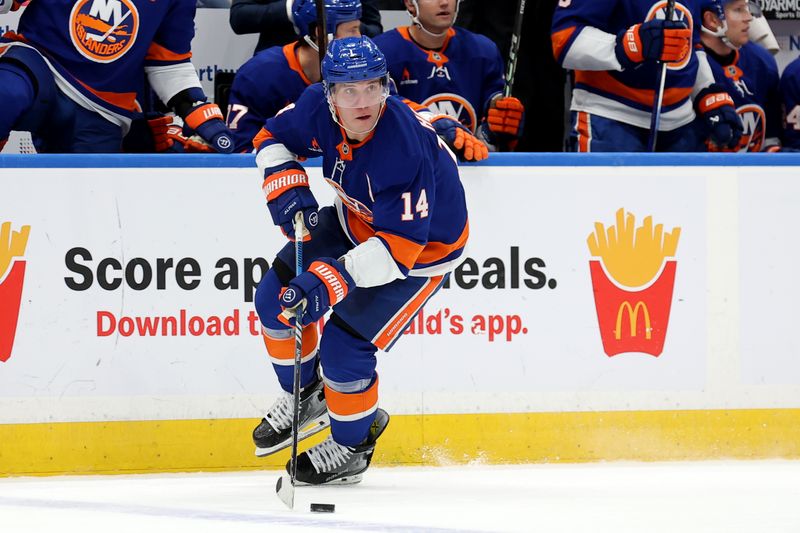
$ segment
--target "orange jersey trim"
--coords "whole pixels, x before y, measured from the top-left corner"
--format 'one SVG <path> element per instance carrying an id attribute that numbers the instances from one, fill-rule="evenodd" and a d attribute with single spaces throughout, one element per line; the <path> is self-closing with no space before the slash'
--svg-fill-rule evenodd
<path id="1" fill-rule="evenodd" d="M 467 220 L 461 234 L 455 242 L 450 244 L 439 242 L 429 242 L 423 249 L 418 258 L 418 262 L 425 264 L 433 263 L 446 257 L 455 251 L 464 247 L 469 237 L 469 224 Z"/>
<path id="2" fill-rule="evenodd" d="M 296 55 L 295 49 L 298 43 L 294 42 L 283 46 L 282 50 L 290 69 L 296 72 L 301 78 L 306 85 L 311 85 L 312 83 L 305 74 Z"/>
<path id="3" fill-rule="evenodd" d="M 120 93 L 99 91 L 92 88 L 78 79 L 77 81 L 87 90 L 102 100 L 119 108 L 134 112 L 142 111 L 136 101 L 136 93 Z"/>
<path id="4" fill-rule="evenodd" d="M 397 27 L 397 29 L 399 34 L 405 39 L 422 51 L 428 55 L 428 61 L 440 68 L 448 61 L 448 58 L 443 55 L 448 46 L 451 39 L 456 35 L 456 31 L 452 27 L 448 29 L 442 46 L 437 50 L 430 50 L 423 48 L 416 43 L 410 34 L 410 26 Z M 433 55 L 439 53 L 442 57 L 437 60 Z"/>
<path id="5" fill-rule="evenodd" d="M 422 251 L 424 246 L 403 237 L 381 231 L 374 234 L 385 241 L 389 247 L 389 251 L 395 260 L 410 270 L 416 262 Z"/>
<path id="6" fill-rule="evenodd" d="M 575 78 L 576 84 L 584 84 L 602 90 L 638 103 L 645 106 L 652 106 L 654 100 L 655 92 L 653 89 L 635 89 L 627 86 L 617 80 L 605 71 L 579 71 L 575 71 Z M 664 90 L 663 106 L 671 106 L 689 98 L 691 94 L 692 88 L 669 88 Z"/>
<path id="7" fill-rule="evenodd" d="M 367 390 L 357 393 L 343 393 L 336 391 L 325 385 L 325 398 L 330 412 L 341 417 L 346 417 L 368 412 L 377 405 L 378 399 L 378 378 L 376 377 L 375 381 Z"/>
<path id="8" fill-rule="evenodd" d="M 416 296 L 402 309 L 398 312 L 395 316 L 372 341 L 375 346 L 384 351 L 393 341 L 397 337 L 404 331 L 406 325 L 417 313 L 437 289 L 442 280 L 443 276 L 431 277 L 428 282 Z"/>
<path id="9" fill-rule="evenodd" d="M 294 336 L 284 339 L 276 339 L 269 336 L 265 333 L 262 333 L 262 337 L 269 356 L 275 359 L 286 360 L 293 360 L 295 352 L 295 340 Z M 318 338 L 317 324 L 313 323 L 303 328 L 302 340 L 303 344 L 302 351 L 302 356 L 305 357 L 314 352 L 317 348 Z"/>
<path id="10" fill-rule="evenodd" d="M 552 47 L 554 58 L 558 61 L 560 58 L 564 48 L 576 29 L 575 27 L 569 27 L 555 32 L 551 35 Z"/>
<path id="11" fill-rule="evenodd" d="M 165 61 L 173 61 L 177 62 L 184 61 L 191 59 L 192 55 L 191 51 L 182 54 L 171 51 L 165 47 L 153 42 L 149 48 L 145 58 L 146 60 Z"/>
<path id="12" fill-rule="evenodd" d="M 255 149 L 258 150 L 263 142 L 275 138 L 267 129 L 262 127 L 262 128 L 253 139 L 252 143 Z"/>

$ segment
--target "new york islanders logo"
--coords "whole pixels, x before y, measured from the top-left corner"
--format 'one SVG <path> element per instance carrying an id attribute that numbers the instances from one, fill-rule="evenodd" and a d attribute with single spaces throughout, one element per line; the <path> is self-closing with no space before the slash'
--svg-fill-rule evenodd
<path id="1" fill-rule="evenodd" d="M 70 35 L 74 46 L 84 57 L 98 63 L 107 63 L 115 61 L 127 53 L 133 46 L 136 40 L 140 22 L 138 11 L 132 0 L 80 0 L 75 3 L 70 16 Z"/>
<path id="2" fill-rule="evenodd" d="M 6 362 L 11 357 L 19 314 L 26 263 L 23 259 L 31 226 L 22 226 L 20 231 L 12 231 L 11 222 L 3 222 L 0 226 L 0 362 Z"/>
<path id="3" fill-rule="evenodd" d="M 736 109 L 741 120 L 744 130 L 737 151 L 744 152 L 760 152 L 766 138 L 766 119 L 765 112 L 762 107 L 756 104 L 745 104 Z"/>
<path id="4" fill-rule="evenodd" d="M 434 115 L 441 114 L 447 115 L 457 120 L 474 133 L 477 126 L 477 119 L 475 111 L 472 105 L 463 97 L 457 94 L 451 93 L 439 93 L 428 98 L 420 104 L 429 109 Z"/>
<path id="5" fill-rule="evenodd" d="M 621 353 L 640 352 L 658 357 L 663 351 L 669 319 L 677 263 L 674 258 L 680 235 L 680 227 L 674 227 L 671 232 L 665 232 L 661 224 L 653 225 L 652 217 L 645 217 L 642 226 L 635 227 L 635 216 L 620 209 L 616 212 L 616 226 L 605 227 L 601 222 L 595 222 L 595 231 L 587 237 L 587 243 L 593 258 L 589 261 L 596 309 L 604 352 L 610 357 Z"/>

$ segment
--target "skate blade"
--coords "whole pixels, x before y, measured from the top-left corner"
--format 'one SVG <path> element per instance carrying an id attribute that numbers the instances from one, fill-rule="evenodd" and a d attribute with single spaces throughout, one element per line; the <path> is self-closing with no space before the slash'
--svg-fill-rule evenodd
<path id="1" fill-rule="evenodd" d="M 276 491 L 277 495 L 289 509 L 293 509 L 295 488 L 291 482 L 291 478 L 287 475 L 283 475 L 277 480 L 276 487 Z"/>
<path id="2" fill-rule="evenodd" d="M 302 482 L 297 479 L 295 482 L 297 486 L 320 486 L 343 485 L 349 485 L 358 483 L 362 481 L 363 475 L 361 474 L 356 474 L 354 475 L 346 476 L 321 484 L 311 484 Z"/>
<path id="3" fill-rule="evenodd" d="M 330 425 L 329 417 L 326 413 L 324 416 L 313 421 L 300 430 L 298 434 L 298 441 L 301 441 L 316 434 L 326 428 Z M 255 451 L 255 455 L 258 457 L 268 456 L 291 446 L 291 438 L 286 441 L 273 447 L 263 448 L 256 446 Z"/>

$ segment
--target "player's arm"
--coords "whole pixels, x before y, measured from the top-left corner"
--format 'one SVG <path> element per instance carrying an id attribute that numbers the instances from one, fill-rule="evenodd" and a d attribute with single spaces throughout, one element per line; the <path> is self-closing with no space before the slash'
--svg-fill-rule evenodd
<path id="1" fill-rule="evenodd" d="M 484 116 L 477 135 L 494 151 L 504 151 L 513 150 L 522 134 L 525 112 L 524 107 L 520 100 L 512 96 L 504 96 L 502 92 L 504 88 L 504 65 L 499 50 L 496 45 L 487 40 L 487 44 L 491 49 L 490 57 L 485 61 L 484 78 L 482 82 L 482 94 L 484 105 Z"/>
<path id="2" fill-rule="evenodd" d="M 299 161 L 300 156 L 316 156 L 310 149 L 313 134 L 313 120 L 309 120 L 308 105 L 309 97 L 305 91 L 296 104 L 291 104 L 279 112 L 275 117 L 268 119 L 262 129 L 253 141 L 256 152 L 256 162 L 262 181 L 262 189 L 273 221 L 291 241 L 294 237 L 294 220 L 297 213 L 302 212 L 306 228 L 316 227 L 318 204 L 311 190 L 307 173 Z M 310 239 L 310 235 L 305 235 L 305 240 Z"/>
<path id="3" fill-rule="evenodd" d="M 260 94 L 253 86 L 253 82 L 249 79 L 242 77 L 237 73 L 230 91 L 226 123 L 234 137 L 235 152 L 251 152 L 253 148 L 253 141 L 268 117 L 261 114 L 261 107 L 259 102 L 254 102 L 253 95 Z"/>
<path id="4" fill-rule="evenodd" d="M 551 36 L 554 57 L 565 69 L 582 70 L 614 70 L 619 71 L 633 68 L 647 61 L 677 61 L 683 59 L 690 50 L 692 32 L 683 21 L 668 21 L 656 19 L 636 24 L 615 34 L 604 30 L 608 25 L 613 7 L 613 3 L 601 1 L 583 2 L 567 1 L 560 2 L 554 14 Z"/>
<path id="5" fill-rule="evenodd" d="M 177 0 L 172 3 L 168 13 L 149 47 L 145 61 L 145 72 L 152 87 L 160 99 L 164 102 L 182 118 L 185 124 L 211 145 L 214 150 L 228 154 L 234 150 L 232 136 L 223 120 L 223 116 L 217 105 L 208 103 L 195 69 L 191 62 L 191 41 L 194 35 L 195 2 L 191 0 Z"/>
<path id="6" fill-rule="evenodd" d="M 695 112 L 705 124 L 709 135 L 710 150 L 728 150 L 736 148 L 743 132 L 743 128 L 732 98 L 723 87 L 716 83 L 706 53 L 699 48 L 694 51 L 698 61 L 698 70 L 692 93 Z"/>
<path id="7" fill-rule="evenodd" d="M 340 259 L 358 287 L 369 287 L 383 285 L 395 280 L 405 278 L 427 243 L 433 206 L 435 202 L 435 188 L 433 183 L 431 162 L 414 158 L 391 161 L 391 171 L 381 175 L 389 180 L 394 176 L 415 176 L 412 180 L 400 179 L 381 188 L 372 183 L 376 201 L 373 206 L 373 226 L 376 234 L 352 249 Z"/>

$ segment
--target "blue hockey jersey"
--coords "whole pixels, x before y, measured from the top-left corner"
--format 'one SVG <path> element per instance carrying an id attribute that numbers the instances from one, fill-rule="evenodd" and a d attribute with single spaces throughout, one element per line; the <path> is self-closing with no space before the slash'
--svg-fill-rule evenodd
<path id="1" fill-rule="evenodd" d="M 554 57 L 565 68 L 574 70 L 575 82 L 571 107 L 572 111 L 583 111 L 643 128 L 649 128 L 660 64 L 651 61 L 623 71 L 614 51 L 618 34 L 633 25 L 657 18 L 665 18 L 667 0 L 572 0 L 559 3 L 554 15 L 551 34 Z M 682 20 L 692 29 L 693 51 L 683 61 L 668 64 L 660 126 L 661 130 L 670 131 L 691 122 L 695 118 L 691 98 L 698 90 L 713 82 L 704 52 L 698 48 L 701 16 L 698 3 L 692 0 L 676 1 L 673 20 Z"/>
<path id="2" fill-rule="evenodd" d="M 435 276 L 449 271 L 459 263 L 469 234 L 465 197 L 454 155 L 437 136 L 433 127 L 413 111 L 397 95 L 388 98 L 376 127 L 365 140 L 355 144 L 348 141 L 342 128 L 334 123 L 321 84 L 314 84 L 305 90 L 296 103 L 267 121 L 259 139 L 258 165 L 263 174 L 297 157 L 322 157 L 323 176 L 337 193 L 336 204 L 342 228 L 357 247 L 347 254 L 358 255 L 359 248 L 382 246 L 383 253 L 368 254 L 370 259 L 355 266 L 359 269 L 397 272 L 394 278 L 408 276 Z M 357 281 L 360 275 L 350 272 Z"/>
<path id="3" fill-rule="evenodd" d="M 144 86 L 145 68 L 150 70 L 151 83 L 163 100 L 186 88 L 201 86 L 190 61 L 191 55 L 190 46 L 194 33 L 195 0 L 32 0 L 21 16 L 17 32 L 6 34 L 0 42 L 0 54 L 10 46 L 26 46 L 34 48 L 44 57 L 53 73 L 59 89 L 82 106 L 95 110 L 111 121 L 125 127 L 138 109 L 136 95 Z M 157 77 L 164 73 L 170 82 Z"/>
<path id="4" fill-rule="evenodd" d="M 781 76 L 780 83 L 780 92 L 785 114 L 785 123 L 782 138 L 783 146 L 800 150 L 800 58 L 797 58 L 786 66 Z"/>
<path id="5" fill-rule="evenodd" d="M 374 40 L 385 56 L 391 76 L 397 86 L 398 94 L 428 108 L 434 114 L 446 114 L 458 120 L 473 132 L 484 117 L 489 100 L 503 90 L 503 62 L 497 46 L 484 36 L 470 32 L 462 28 L 450 28 L 443 46 L 438 50 L 428 50 L 421 47 L 412 40 L 408 27 L 400 27 L 377 36 Z"/>
<path id="6" fill-rule="evenodd" d="M 235 135 L 235 152 L 249 151 L 253 149 L 252 142 L 266 121 L 288 104 L 295 101 L 311 82 L 304 73 L 295 54 L 296 43 L 291 43 L 281 47 L 272 47 L 258 53 L 240 67 L 236 74 L 230 92 L 227 118 L 228 126 Z"/>
<path id="7" fill-rule="evenodd" d="M 746 152 L 757 152 L 763 150 L 766 139 L 774 139 L 776 144 L 780 135 L 781 121 L 778 66 L 772 55 L 762 47 L 753 43 L 747 43 L 738 50 L 723 59 L 707 49 L 708 60 L 716 82 L 724 88 L 731 96 L 744 127 L 744 131 L 737 151 Z"/>

